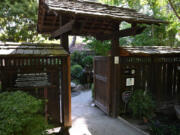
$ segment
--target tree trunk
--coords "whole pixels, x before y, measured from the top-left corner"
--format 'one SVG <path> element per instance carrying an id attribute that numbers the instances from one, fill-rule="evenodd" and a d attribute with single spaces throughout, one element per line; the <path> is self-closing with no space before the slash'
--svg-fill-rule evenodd
<path id="1" fill-rule="evenodd" d="M 76 38 L 78 37 L 74 36 L 73 35 L 72 43 L 71 41 L 70 48 L 74 47 L 76 43 Z"/>

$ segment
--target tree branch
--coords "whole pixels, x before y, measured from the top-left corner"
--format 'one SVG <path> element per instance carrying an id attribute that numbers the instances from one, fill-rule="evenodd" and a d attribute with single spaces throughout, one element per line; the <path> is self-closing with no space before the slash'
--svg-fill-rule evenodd
<path id="1" fill-rule="evenodd" d="M 177 12 L 171 0 L 168 0 L 171 7 L 174 13 L 179 20 L 180 22 L 180 17 Z"/>

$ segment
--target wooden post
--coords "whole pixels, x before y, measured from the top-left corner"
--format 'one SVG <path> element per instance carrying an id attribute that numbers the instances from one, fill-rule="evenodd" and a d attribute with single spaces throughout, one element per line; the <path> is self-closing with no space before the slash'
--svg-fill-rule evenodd
<path id="1" fill-rule="evenodd" d="M 112 83 L 111 81 L 112 85 L 112 98 L 111 96 L 112 102 L 112 115 L 113 117 L 117 117 L 118 113 L 118 99 L 119 87 L 120 89 L 119 84 L 120 83 L 119 80 L 120 82 L 119 75 L 119 61 L 118 63 L 119 59 L 119 37 L 118 35 L 114 35 L 114 37 L 112 39 L 112 60 L 113 58 L 112 62 L 113 60 L 112 65 Z M 117 59 L 116 63 L 115 60 L 115 59 Z"/>
<path id="2" fill-rule="evenodd" d="M 71 119 L 71 93 L 70 78 L 71 80 L 70 71 L 70 56 L 69 56 L 63 59 L 62 67 L 63 65 L 62 76 L 62 109 L 63 107 L 62 111 L 64 112 L 62 112 L 63 126 L 66 127 L 71 127 L 72 124 Z"/>
<path id="3" fill-rule="evenodd" d="M 62 127 L 64 131 L 64 127 L 66 129 L 67 127 L 71 127 L 72 124 L 71 119 L 71 88 L 70 84 L 71 80 L 70 69 L 70 56 L 68 56 L 64 58 L 62 64 L 62 68 L 63 66 L 62 71 L 62 111 L 63 127 Z M 61 39 L 61 44 L 65 50 L 69 53 L 69 47 L 68 38 L 68 34 L 64 33 L 66 34 L 62 34 Z M 62 21 L 62 17 L 60 17 L 60 25 L 63 25 L 65 23 L 63 19 Z"/>
<path id="4" fill-rule="evenodd" d="M 69 53 L 69 45 L 68 34 L 66 33 L 64 34 L 62 34 L 60 38 L 61 40 L 61 44 L 65 50 Z M 66 20 L 61 18 L 63 18 L 61 15 L 59 18 L 60 22 L 59 20 L 60 26 L 61 26 L 65 24 L 66 22 Z"/>
<path id="5" fill-rule="evenodd" d="M 61 39 L 61 44 L 65 50 L 69 53 L 69 45 L 68 38 L 68 34 L 62 34 Z"/>

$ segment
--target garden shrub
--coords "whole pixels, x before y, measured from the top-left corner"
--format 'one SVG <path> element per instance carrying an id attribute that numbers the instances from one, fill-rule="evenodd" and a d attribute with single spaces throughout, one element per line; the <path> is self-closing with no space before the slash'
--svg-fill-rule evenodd
<path id="1" fill-rule="evenodd" d="M 72 79 L 77 80 L 81 80 L 83 73 L 83 69 L 81 65 L 75 64 L 77 65 L 73 65 L 71 68 L 71 73 Z"/>
<path id="2" fill-rule="evenodd" d="M 149 126 L 150 132 L 152 135 L 180 135 L 180 127 L 179 129 L 178 125 L 174 125 L 171 123 L 167 124 L 156 121 L 151 121 Z"/>
<path id="3" fill-rule="evenodd" d="M 0 135 L 42 135 L 46 134 L 45 132 L 45 128 L 46 130 L 48 126 L 46 121 L 44 117 L 39 113 L 43 111 L 43 104 L 42 100 L 37 99 L 23 92 L 18 91 L 16 92 L 4 92 L 0 94 Z"/>
<path id="4" fill-rule="evenodd" d="M 85 56 L 87 57 L 83 58 L 82 63 L 83 61 L 83 66 L 88 68 L 92 69 L 93 65 L 93 57 L 91 56 Z"/>
<path id="5" fill-rule="evenodd" d="M 87 84 L 90 82 L 87 80 L 92 80 L 92 71 L 91 73 L 93 66 L 93 57 L 91 56 L 87 56 L 87 54 L 83 52 L 76 51 L 71 54 L 71 73 L 72 81 L 76 83 L 79 83 L 85 85 L 83 84 Z M 90 79 L 88 78 L 91 77 Z"/>
<path id="6" fill-rule="evenodd" d="M 71 65 L 77 65 L 78 64 L 82 66 L 83 64 L 82 60 L 83 60 L 84 57 L 86 57 L 85 53 L 79 52 L 80 51 L 76 51 L 72 53 L 71 56 Z"/>
<path id="7" fill-rule="evenodd" d="M 141 90 L 135 90 L 130 99 L 128 106 L 129 108 L 132 112 L 133 117 L 136 117 L 141 118 L 145 117 L 149 119 L 151 119 L 153 117 L 154 113 L 155 105 L 151 96 L 148 92 Z"/>

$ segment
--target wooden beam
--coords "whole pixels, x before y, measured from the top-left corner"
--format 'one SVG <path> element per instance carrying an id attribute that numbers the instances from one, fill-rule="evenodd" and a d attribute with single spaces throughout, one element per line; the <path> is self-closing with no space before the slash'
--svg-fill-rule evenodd
<path id="1" fill-rule="evenodd" d="M 62 26 L 60 26 L 60 28 L 55 31 L 51 34 L 51 37 L 54 38 L 61 36 L 63 34 L 68 32 L 72 30 L 73 26 L 75 21 L 73 20 L 71 20 L 71 21 L 67 23 Z"/>
<path id="2" fill-rule="evenodd" d="M 146 27 L 142 27 L 136 26 L 137 27 L 127 28 L 129 29 L 120 30 L 117 34 L 117 36 L 121 37 L 119 38 L 129 36 L 134 36 L 143 32 Z"/>
<path id="3" fill-rule="evenodd" d="M 95 38 L 102 41 L 103 40 L 109 40 L 113 38 L 114 36 L 115 35 L 119 37 L 120 38 L 128 36 L 134 36 L 138 34 L 141 34 L 144 30 L 146 27 L 142 27 L 136 26 L 134 27 L 122 30 L 119 31 L 112 34 L 107 35 L 109 34 L 103 35 L 100 34 L 94 37 L 97 37 Z"/>

